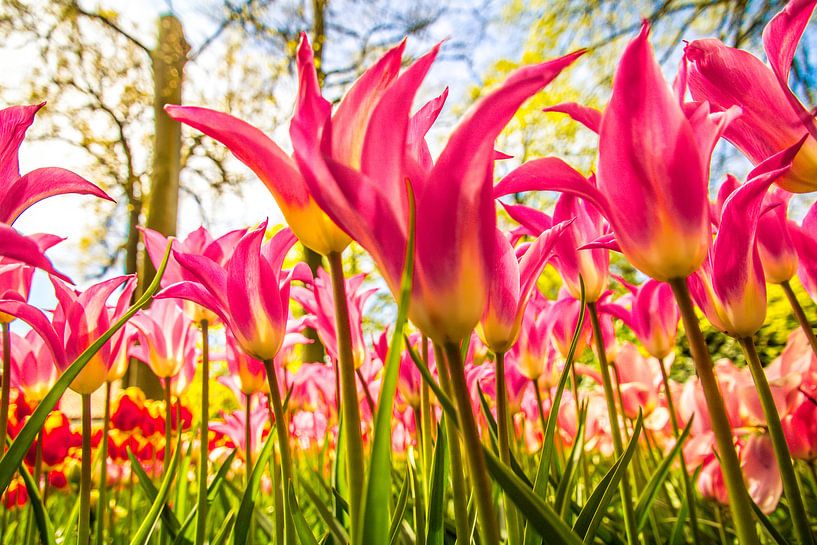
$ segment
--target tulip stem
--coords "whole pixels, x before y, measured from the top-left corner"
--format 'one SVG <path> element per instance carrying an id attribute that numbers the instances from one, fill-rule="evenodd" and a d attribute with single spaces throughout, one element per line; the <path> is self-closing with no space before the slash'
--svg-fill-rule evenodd
<path id="1" fill-rule="evenodd" d="M 468 495 L 463 469 L 461 445 L 456 424 L 451 418 L 444 418 L 448 440 L 447 444 L 449 448 L 452 486 L 452 498 L 454 506 L 454 521 L 458 543 L 467 543 L 470 535 L 470 530 L 468 510 Z M 434 347 L 435 359 L 440 383 L 445 394 L 450 398 L 454 397 L 451 383 L 442 348 L 435 342 Z"/>
<path id="2" fill-rule="evenodd" d="M 449 372 L 466 453 L 474 495 L 479 516 L 478 517 L 482 533 L 482 543 L 486 545 L 498 545 L 500 537 L 497 517 L 493 506 L 491 482 L 488 474 L 475 418 L 473 413 L 467 385 L 465 379 L 463 362 L 461 358 L 460 349 L 457 343 L 447 342 L 444 347 L 447 365 Z"/>
<path id="3" fill-rule="evenodd" d="M 2 378 L 2 384 L 0 388 L 0 453 L 4 453 L 6 449 L 6 442 L 8 422 L 8 416 L 10 405 L 10 393 L 11 341 L 10 327 L 9 323 L 4 321 L 2 324 Z"/>
<path id="4" fill-rule="evenodd" d="M 266 371 L 270 389 L 270 399 L 275 419 L 275 425 L 281 461 L 281 474 L 282 478 L 279 482 L 279 490 L 282 500 L 282 512 L 284 524 L 285 538 L 284 543 L 297 543 L 289 509 L 289 503 L 286 499 L 286 493 L 291 483 L 294 483 L 289 440 L 289 427 L 285 412 L 283 408 L 282 399 L 277 377 L 272 358 L 264 361 Z"/>
<path id="5" fill-rule="evenodd" d="M 786 296 L 798 322 L 808 341 L 814 354 L 817 356 L 817 338 L 805 314 L 804 310 L 800 304 L 791 286 L 789 281 L 785 281 L 780 284 Z"/>
<path id="6" fill-rule="evenodd" d="M 98 499 L 96 519 L 96 538 L 95 543 L 98 545 L 104 545 L 105 513 L 107 506 L 107 461 L 108 439 L 110 423 L 111 383 L 106 380 L 105 387 L 105 403 L 102 434 L 99 459 L 100 459 L 100 474 Z"/>
<path id="7" fill-rule="evenodd" d="M 714 366 L 699 324 L 685 279 L 679 278 L 669 281 L 680 311 L 696 371 L 706 402 L 709 414 L 711 427 L 715 436 L 721 468 L 728 494 L 730 509 L 738 540 L 741 545 L 758 545 L 759 541 L 749 496 L 744 481 L 734 444 L 733 435 L 717 380 L 714 373 Z"/>
<path id="8" fill-rule="evenodd" d="M 250 487 L 250 477 L 252 472 L 253 460 L 252 450 L 253 446 L 252 444 L 251 407 L 252 398 L 249 394 L 245 394 L 245 445 L 246 479 L 246 486 Z"/>
<path id="9" fill-rule="evenodd" d="M 788 501 L 790 513 L 796 535 L 801 545 L 813 545 L 814 543 L 800 488 L 784 434 L 779 415 L 774 402 L 774 398 L 753 340 L 750 336 L 739 339 L 749 366 L 761 404 L 780 473 L 785 495 Z"/>
<path id="10" fill-rule="evenodd" d="M 511 418 L 509 412 L 507 390 L 505 378 L 505 352 L 496 352 L 496 394 L 497 428 L 500 460 L 509 467 L 511 466 L 510 441 Z M 505 511 L 509 545 L 514 545 L 522 543 L 521 529 L 517 511 L 509 495 L 505 494 Z"/>
<path id="11" fill-rule="evenodd" d="M 206 539 L 207 517 L 207 483 L 209 440 L 209 324 L 207 319 L 201 319 L 200 324 L 202 343 L 202 376 L 200 418 L 200 442 L 197 511 L 195 545 L 203 545 Z"/>
<path id="12" fill-rule="evenodd" d="M 595 302 L 591 302 L 587 304 L 593 332 L 603 388 L 607 405 L 611 434 L 615 451 L 617 457 L 621 457 L 624 451 L 615 397 L 600 323 L 597 308 Z M 623 499 L 625 519 L 625 531 L 629 545 L 634 545 L 638 542 L 632 493 L 629 480 L 629 471 L 624 471 L 619 487 L 621 495 Z"/>
<path id="13" fill-rule="evenodd" d="M 432 442 L 430 393 L 428 384 L 423 380 L 420 385 L 420 442 L 423 462 L 424 476 L 424 505 L 428 505 L 430 489 L 432 454 Z M 427 337 L 423 335 L 422 344 L 423 363 L 428 369 L 429 359 L 429 341 Z"/>
<path id="14" fill-rule="evenodd" d="M 365 488 L 365 476 L 363 443 L 361 435 L 360 410 L 356 384 L 355 365 L 352 347 L 351 331 L 345 282 L 341 252 L 333 252 L 327 255 L 333 292 L 340 392 L 340 401 L 344 423 L 347 463 L 346 469 L 348 481 L 351 542 L 357 544 L 362 520 L 362 493 Z"/>
<path id="15" fill-rule="evenodd" d="M 697 517 L 697 507 L 696 509 L 694 490 L 685 459 L 683 449 L 680 449 L 679 454 L 681 465 L 684 488 L 693 540 L 694 543 L 701 543 Z M 669 377 L 664 365 L 664 361 L 658 361 L 666 398 L 667 407 L 674 436 L 677 441 L 680 436 L 681 432 L 675 410 L 675 406 L 669 383 Z"/>
<path id="16" fill-rule="evenodd" d="M 81 399 L 82 440 L 81 447 L 82 448 L 80 490 L 80 506 L 78 534 L 78 545 L 88 545 L 90 541 L 90 499 L 92 454 L 91 439 L 91 394 L 82 394 Z"/>

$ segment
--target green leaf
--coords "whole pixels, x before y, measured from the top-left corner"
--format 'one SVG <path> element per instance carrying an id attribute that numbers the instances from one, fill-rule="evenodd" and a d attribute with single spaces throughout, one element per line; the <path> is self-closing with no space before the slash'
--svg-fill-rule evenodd
<path id="1" fill-rule="evenodd" d="M 404 517 L 408 501 L 410 484 L 414 477 L 412 473 L 412 467 L 411 463 L 407 463 L 406 475 L 403 481 L 392 518 L 389 530 L 389 541 L 390 545 L 394 545 L 399 534 L 399 530 Z"/>
<path id="2" fill-rule="evenodd" d="M 684 525 L 688 515 L 688 508 L 689 504 L 686 502 L 682 502 L 681 508 L 679 512 L 675 523 L 673 527 L 672 533 L 669 541 L 669 545 L 678 545 L 683 542 L 684 534 Z"/>
<path id="3" fill-rule="evenodd" d="M 671 465 L 675 457 L 681 452 L 684 442 L 689 434 L 693 420 L 691 418 L 673 447 L 656 469 L 648 483 L 639 496 L 636 507 L 636 518 L 638 531 L 641 531 L 648 519 L 650 508 L 660 488 L 669 474 Z"/>
<path id="4" fill-rule="evenodd" d="M 233 541 L 234 545 L 246 545 L 249 531 L 255 503 L 254 499 L 260 486 L 261 477 L 270 457 L 272 451 L 272 447 L 275 442 L 272 431 L 268 436 L 250 475 L 250 480 L 241 499 L 235 523 L 235 530 L 233 536 Z"/>
<path id="5" fill-rule="evenodd" d="M 213 480 L 208 487 L 207 492 L 207 501 L 208 505 L 213 503 L 218 494 L 235 457 L 238 451 L 234 449 L 228 456 L 224 463 L 222 464 Z M 190 541 L 184 537 L 185 533 L 195 519 L 198 506 L 195 502 L 181 525 L 174 541 L 174 545 L 182 545 L 186 543 L 190 543 Z"/>
<path id="6" fill-rule="evenodd" d="M 590 496 L 579 515 L 574 525 L 574 530 L 583 537 L 583 543 L 587 544 L 593 541 L 596 531 L 604 517 L 608 506 L 618 485 L 622 478 L 637 447 L 638 439 L 644 422 L 640 411 L 631 438 L 625 450 L 608 472 Z"/>
<path id="7" fill-rule="evenodd" d="M 165 471 L 165 474 L 157 494 L 148 512 L 130 543 L 133 545 L 145 545 L 149 540 L 167 500 L 168 495 L 181 457 L 182 434 L 179 432 L 176 446 L 169 469 Z"/>
<path id="8" fill-rule="evenodd" d="M 0 495 L 7 489 L 17 469 L 36 438 L 37 434 L 43 429 L 46 419 L 64 393 L 90 360 L 117 331 L 137 312 L 148 303 L 158 288 L 163 273 L 166 267 L 172 245 L 172 240 L 168 244 L 161 264 L 154 279 L 140 298 L 118 321 L 105 332 L 90 346 L 68 367 L 41 401 L 18 434 L 5 454 L 0 460 Z"/>
<path id="9" fill-rule="evenodd" d="M 54 528 L 49 516 L 45 508 L 36 483 L 34 479 L 25 466 L 21 464 L 20 472 L 27 490 L 33 513 L 35 522 L 40 536 L 41 543 L 45 545 L 56 545 L 56 537 Z"/>
<path id="10" fill-rule="evenodd" d="M 519 512 L 537 532 L 541 536 L 546 536 L 550 545 L 578 545 L 582 543 L 578 534 L 566 524 L 558 514 L 518 478 L 510 468 L 502 463 L 489 449 L 483 448 L 488 469 L 494 479 L 516 506 Z"/>
<path id="11" fill-rule="evenodd" d="M 158 490 L 144 470 L 139 462 L 133 454 L 128 446 L 126 450 L 130 460 L 132 471 L 136 476 L 140 486 L 145 494 L 149 502 L 153 503 L 158 495 Z M 161 513 L 162 521 L 171 538 L 175 539 L 178 537 L 181 526 L 176 516 L 165 502 Z"/>
<path id="12" fill-rule="evenodd" d="M 389 518 L 388 507 L 391 496 L 391 449 L 393 404 L 395 396 L 402 351 L 404 329 L 407 319 L 412 287 L 415 233 L 415 214 L 414 197 L 410 184 L 406 183 L 406 189 L 408 194 L 409 212 L 408 238 L 399 296 L 397 317 L 387 355 L 385 359 L 378 405 L 373 425 L 373 438 L 366 481 L 362 499 L 361 514 L 362 520 L 357 521 L 362 531 L 357 534 L 359 541 L 356 545 L 379 543 L 387 543 L 389 539 Z"/>
<path id="13" fill-rule="evenodd" d="M 332 514 L 326 506 L 325 503 L 309 485 L 306 480 L 302 480 L 300 484 L 303 490 L 309 497 L 316 509 L 319 515 L 327 525 L 332 536 L 337 543 L 344 545 L 349 544 L 349 537 L 342 525 Z M 338 434 L 339 439 L 342 436 Z"/>
<path id="14" fill-rule="evenodd" d="M 559 410 L 552 410 L 549 414 L 544 432 L 542 452 L 540 456 L 534 481 L 533 493 L 545 500 L 550 474 L 550 466 L 553 454 L 554 438 Z M 571 341 L 565 362 L 551 405 L 558 408 L 561 404 L 561 400 L 573 364 L 581 330 L 585 319 L 586 303 L 584 282 L 580 275 L 580 311 Z M 533 545 L 540 541 L 543 535 L 537 536 L 525 529 L 524 545 Z"/>
<path id="15" fill-rule="evenodd" d="M 236 514 L 234 510 L 231 510 L 227 515 L 221 526 L 219 530 L 216 534 L 210 545 L 221 545 L 226 542 L 228 536 L 233 527 L 234 523 L 236 519 Z"/>
<path id="16" fill-rule="evenodd" d="M 757 518 L 777 545 L 791 545 L 780 532 L 776 529 L 774 525 L 765 513 L 759 508 L 755 502 L 750 499 L 750 503 Z"/>
<path id="17" fill-rule="evenodd" d="M 290 482 L 288 487 L 287 496 L 295 527 L 296 532 L 301 545 L 318 545 L 318 542 L 312 533 L 306 520 L 304 517 L 296 498 L 293 484 Z"/>
<path id="18" fill-rule="evenodd" d="M 429 501 L 427 519 L 427 534 L 426 545 L 443 545 L 445 532 L 444 524 L 445 516 L 445 498 L 447 478 L 446 472 L 447 464 L 447 439 L 441 422 L 437 429 L 437 441 L 434 447 L 430 481 Z"/>
<path id="19" fill-rule="evenodd" d="M 437 383 L 434 379 L 429 370 L 420 358 L 406 338 L 405 347 L 409 354 L 412 361 L 415 365 L 424 380 L 432 391 L 446 413 L 450 415 L 456 415 L 456 411 L 452 402 Z"/>
<path id="20" fill-rule="evenodd" d="M 567 514 L 568 500 L 570 497 L 570 491 L 573 490 L 576 476 L 578 473 L 577 468 L 583 455 L 584 441 L 583 429 L 585 425 L 587 409 L 587 400 L 582 403 L 579 412 L 578 426 L 575 435 L 575 440 L 569 456 L 561 479 L 558 485 L 554 504 L 556 512 L 565 518 Z"/>

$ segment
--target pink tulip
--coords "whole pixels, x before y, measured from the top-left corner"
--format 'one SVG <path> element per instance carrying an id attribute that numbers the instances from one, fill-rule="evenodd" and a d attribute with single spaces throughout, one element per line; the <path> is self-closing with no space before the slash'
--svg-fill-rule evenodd
<path id="1" fill-rule="evenodd" d="M 799 262 L 798 271 L 798 276 L 806 290 L 815 302 L 817 299 L 817 202 L 808 210 L 800 226 L 789 224 L 791 234 L 797 253 Z"/>
<path id="2" fill-rule="evenodd" d="M 267 386 L 265 370 L 263 362 L 249 356 L 242 351 L 234 337 L 228 331 L 226 334 L 226 357 L 229 375 L 237 379 L 240 392 L 246 395 L 252 395 L 266 390 Z"/>
<path id="3" fill-rule="evenodd" d="M 35 267 L 0 256 L 0 299 L 13 299 L 23 301 L 28 301 Z M 65 239 L 52 235 L 39 234 L 28 237 L 36 243 L 40 251 L 44 252 Z M 14 317 L 0 314 L 0 322 L 10 322 Z"/>
<path id="4" fill-rule="evenodd" d="M 602 311 L 621 319 L 631 330 L 642 344 L 649 354 L 659 360 L 663 360 L 674 350 L 680 314 L 670 286 L 665 283 L 650 279 L 640 286 L 636 287 L 625 283 L 626 287 L 632 291 L 629 308 L 619 302 L 605 304 Z"/>
<path id="5" fill-rule="evenodd" d="M 776 188 L 767 195 L 764 206 L 769 210 L 759 218 L 757 229 L 757 240 L 759 255 L 765 278 L 768 283 L 779 284 L 790 281 L 797 271 L 798 263 L 796 251 L 790 230 L 790 222 L 787 217 L 787 210 L 791 194 Z"/>
<path id="6" fill-rule="evenodd" d="M 764 48 L 771 67 L 746 51 L 728 47 L 718 40 L 712 39 L 696 40 L 687 45 L 684 55 L 690 64 L 688 79 L 691 92 L 694 100 L 705 100 L 720 109 L 739 107 L 743 114 L 725 130 L 724 136 L 756 164 L 781 151 L 805 140 L 794 159 L 791 170 L 777 181 L 779 186 L 791 192 L 802 193 L 817 190 L 817 133 L 810 113 L 795 96 L 787 83 L 796 48 L 815 6 L 815 0 L 793 0 L 769 22 L 763 33 Z"/>
<path id="7" fill-rule="evenodd" d="M 43 253 L 42 241 L 34 236 L 28 237 L 18 233 L 15 229 L 8 225 L 0 222 L 0 259 L 3 266 L 18 263 L 41 269 L 54 276 L 70 282 L 69 278 L 55 270 L 47 257 Z M 15 285 L 19 287 L 16 281 Z"/>
<path id="8" fill-rule="evenodd" d="M 76 358 L 100 337 L 127 308 L 135 281 L 134 276 L 120 276 L 94 285 L 81 293 L 70 288 L 58 279 L 52 278 L 58 302 L 51 321 L 37 308 L 20 301 L 0 301 L 0 311 L 16 317 L 26 322 L 42 337 L 52 354 L 56 365 L 60 371 L 64 371 Z M 95 354 L 72 383 L 70 387 L 80 394 L 91 394 L 104 383 L 111 361 L 111 342 L 109 341 Z M 119 297 L 120 301 L 114 314 L 110 313 L 105 303 L 116 289 L 125 286 Z"/>
<path id="9" fill-rule="evenodd" d="M 766 313 L 766 286 L 758 249 L 755 241 L 758 222 L 764 197 L 769 186 L 787 170 L 787 166 L 770 170 L 779 164 L 774 156 L 749 174 L 749 181 L 733 192 L 724 203 L 717 235 L 704 265 L 688 282 L 693 297 L 711 323 L 720 330 L 738 338 L 751 337 L 764 324 Z M 785 164 L 791 158 L 781 157 L 781 162 Z"/>
<path id="10" fill-rule="evenodd" d="M 262 404 L 257 404 L 251 409 L 249 423 L 251 445 L 247 445 L 246 429 L 247 415 L 243 409 L 222 415 L 222 420 L 210 423 L 209 429 L 227 436 L 234 444 L 243 458 L 247 459 L 248 448 L 252 459 L 257 459 L 258 454 L 263 446 L 263 437 L 266 430 L 266 425 L 269 420 L 269 410 L 267 406 Z"/>
<path id="11" fill-rule="evenodd" d="M 303 278 L 306 287 L 294 286 L 291 290 L 291 297 L 300 304 L 308 314 L 304 324 L 316 330 L 330 357 L 335 361 L 339 360 L 337 339 L 335 329 L 335 312 L 334 299 L 330 277 L 323 268 L 318 268 L 317 278 Z M 346 280 L 346 287 L 347 303 L 355 368 L 359 368 L 366 360 L 368 356 L 363 336 L 363 308 L 370 296 L 375 293 L 377 289 L 363 289 L 364 275 L 357 275 Z"/>
<path id="12" fill-rule="evenodd" d="M 295 242 L 295 238 L 288 228 L 275 234 L 270 241 L 262 246 L 266 225 L 265 221 L 260 227 L 245 234 L 237 244 L 234 252 L 223 267 L 207 256 L 174 252 L 174 257 L 194 281 L 184 281 L 167 287 L 157 294 L 156 298 L 180 298 L 196 303 L 212 311 L 226 324 L 243 350 L 249 355 L 260 360 L 272 360 L 283 344 L 287 326 L 290 276 L 282 273 L 281 268 L 286 254 Z"/>
<path id="13" fill-rule="evenodd" d="M 198 130 L 222 143 L 257 175 L 269 190 L 293 232 L 304 245 L 323 255 L 335 252 L 341 253 L 351 240 L 319 208 L 296 163 L 274 142 L 257 128 L 228 114 L 200 107 L 166 105 L 165 110 L 169 116 Z"/>
<path id="14" fill-rule="evenodd" d="M 711 238 L 707 194 L 710 158 L 715 144 L 724 128 L 738 113 L 738 108 L 712 114 L 706 102 L 689 109 L 682 106 L 680 97 L 675 95 L 665 81 L 648 40 L 649 24 L 645 22 L 639 36 L 625 49 L 614 80 L 613 93 L 599 125 L 599 169 L 597 187 L 562 161 L 551 157 L 527 162 L 507 176 L 495 189 L 496 196 L 533 190 L 553 190 L 572 193 L 592 203 L 608 221 L 614 233 L 617 245 L 635 267 L 649 276 L 662 281 L 686 277 L 695 271 L 704 260 Z"/>
<path id="15" fill-rule="evenodd" d="M 651 361 L 640 354 L 636 346 L 631 343 L 624 343 L 616 356 L 614 363 L 621 396 L 621 403 L 624 416 L 632 420 L 637 419 L 640 410 L 645 418 L 645 426 L 649 429 L 657 431 L 663 429 L 668 422 L 669 415 L 661 404 L 660 393 L 662 386 L 662 376 L 658 367 L 662 362 Z"/>
<path id="16" fill-rule="evenodd" d="M 187 363 L 196 361 L 197 353 L 196 344 L 198 336 L 194 323 L 183 311 L 180 305 L 171 300 L 155 300 L 149 308 L 141 311 L 130 321 L 137 332 L 139 343 L 131 349 L 130 355 L 148 365 L 157 377 L 168 379 L 176 376 Z"/>
<path id="17" fill-rule="evenodd" d="M 246 233 L 247 229 L 236 229 L 215 239 L 203 226 L 193 231 L 184 239 L 174 239 L 173 248 L 181 253 L 205 256 L 219 265 L 223 266 L 232 254 L 236 244 Z M 139 227 L 143 235 L 145 249 L 155 268 L 159 268 L 169 241 L 167 237 L 151 229 Z M 172 254 L 168 260 L 165 271 L 161 279 L 161 286 L 165 287 L 186 280 L 195 281 L 194 277 L 178 264 Z M 192 320 L 197 323 L 206 320 L 212 325 L 218 322 L 218 317 L 211 311 L 195 303 L 187 302 L 184 308 Z"/>
<path id="18" fill-rule="evenodd" d="M 37 105 L 13 106 L 0 110 L 0 166 L 0 178 L 2 185 L 0 192 L 0 222 L 11 224 L 30 206 L 48 197 L 66 194 L 87 194 L 108 200 L 112 200 L 108 195 L 96 186 L 73 172 L 60 168 L 38 168 L 21 177 L 19 169 L 18 152 L 27 130 L 33 122 L 35 114 L 46 104 L 44 102 Z"/>
<path id="19" fill-rule="evenodd" d="M 817 399 L 802 395 L 801 401 L 792 413 L 782 419 L 783 429 L 791 455 L 795 459 L 812 462 L 817 459 Z"/>
<path id="20" fill-rule="evenodd" d="M 23 337 L 12 332 L 10 382 L 11 387 L 21 390 L 28 401 L 38 402 L 42 400 L 57 380 L 58 374 L 53 358 L 46 344 L 39 336 L 36 331 L 31 330 Z"/>
<path id="21" fill-rule="evenodd" d="M 607 286 L 609 263 L 609 252 L 606 248 L 582 249 L 585 245 L 593 242 L 606 234 L 607 228 L 606 223 L 595 207 L 567 193 L 563 193 L 557 201 L 552 220 L 556 223 L 573 219 L 572 223 L 565 229 L 564 234 L 557 239 L 554 246 L 555 257 L 554 262 L 570 294 L 577 299 L 581 298 L 579 278 L 583 279 L 585 286 L 585 299 L 588 303 L 597 301 Z M 504 206 L 511 217 L 521 224 L 528 234 L 535 236 L 539 235 L 544 222 L 540 212 L 523 206 Z"/>
<path id="22" fill-rule="evenodd" d="M 346 232 L 371 254 L 393 294 L 398 293 L 407 240 L 408 210 L 407 180 L 416 198 L 416 227 L 415 267 L 410 319 L 437 343 L 458 342 L 470 333 L 483 313 L 488 291 L 488 280 L 494 268 L 495 216 L 491 194 L 494 140 L 524 100 L 544 87 L 582 53 L 576 53 L 556 60 L 516 71 L 500 88 L 481 99 L 462 120 L 435 163 L 410 144 L 420 142 L 441 106 L 441 100 L 432 101 L 412 118 L 408 114 L 415 94 L 438 52 L 436 47 L 398 76 L 403 45 L 393 49 L 363 75 L 345 97 L 335 114 L 330 117 L 330 105 L 317 90 L 312 54 L 306 41 L 300 43 L 298 58 L 301 78 L 298 104 L 291 128 L 295 157 L 319 206 Z"/>
<path id="23" fill-rule="evenodd" d="M 552 333 L 554 317 L 552 310 L 553 304 L 542 296 L 538 291 L 534 291 L 531 301 L 524 310 L 518 335 L 519 340 L 514 346 L 509 354 L 511 358 L 510 365 L 518 369 L 519 373 L 530 380 L 536 380 L 553 373 L 554 366 L 557 353 L 552 343 Z"/>
<path id="24" fill-rule="evenodd" d="M 552 335 L 553 341 L 563 359 L 567 358 L 570 346 L 578 321 L 582 303 L 568 294 L 566 290 L 562 290 L 549 312 L 553 315 Z M 592 337 L 592 328 L 589 320 L 585 319 L 580 332 L 575 352 L 575 358 L 579 358 L 590 345 Z M 602 319 L 603 331 L 609 331 L 610 323 L 609 319 Z"/>
<path id="25" fill-rule="evenodd" d="M 503 353 L 508 351 L 516 341 L 531 292 L 536 289 L 536 282 L 546 264 L 553 256 L 558 242 L 568 231 L 568 222 L 563 222 L 540 234 L 531 244 L 514 249 L 504 233 L 497 229 L 495 252 L 497 259 L 494 272 L 489 278 L 488 299 L 478 329 L 481 338 L 488 348 L 495 353 Z"/>

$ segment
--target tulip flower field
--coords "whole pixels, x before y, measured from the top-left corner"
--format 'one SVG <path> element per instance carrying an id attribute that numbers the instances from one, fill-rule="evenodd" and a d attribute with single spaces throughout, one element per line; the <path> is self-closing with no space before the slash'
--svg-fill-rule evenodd
<path id="1" fill-rule="evenodd" d="M 788 217 L 790 195 L 817 192 L 817 124 L 788 84 L 792 61 L 817 0 L 792 0 L 762 32 L 766 61 L 712 38 L 688 42 L 675 79 L 667 81 L 651 46 L 649 21 L 632 37 L 618 60 L 609 101 L 601 111 L 572 102 L 549 105 L 597 135 L 596 171 L 585 175 L 557 156 L 530 158 L 503 176 L 495 175 L 496 139 L 525 101 L 581 65 L 586 50 L 518 69 L 472 104 L 434 158 L 425 139 L 447 99 L 447 90 L 423 105 L 414 101 L 441 46 L 407 63 L 402 42 L 371 64 L 336 105 L 321 94 L 311 45 L 304 34 L 296 50 L 298 87 L 289 128 L 292 154 L 246 121 L 205 107 L 175 104 L 164 109 L 173 120 L 224 145 L 264 182 L 284 215 L 286 227 L 264 221 L 224 234 L 202 228 L 178 239 L 144 228 L 140 236 L 158 274 L 138 293 L 135 275 L 112 277 L 79 290 L 45 256 L 62 238 L 49 234 L 23 235 L 12 226 L 23 210 L 50 196 L 72 193 L 108 199 L 97 186 L 69 170 L 45 167 L 21 175 L 16 154 L 43 104 L 0 110 L 0 317 L 3 359 L 0 416 L 0 545 L 65 544 L 535 545 L 732 543 L 814 545 L 817 539 L 817 204 L 798 222 Z M 797 324 L 781 354 L 766 362 L 755 344 L 767 319 L 767 284 L 783 290 Z M 712 151 L 725 138 L 755 166 L 745 178 L 711 179 Z M 146 366 L 162 381 L 163 397 L 155 400 L 121 380 L 133 365 Z M 397 314 L 377 333 L 363 327 L 375 293 L 393 299 Z M 54 308 L 39 308 L 28 301 L 35 269 L 46 272 L 57 300 Z M 714 359 L 704 335 L 710 328 L 733 340 L 743 357 Z M 372 271 L 353 275 L 344 270 L 343 252 L 354 243 L 371 257 Z M 314 329 L 326 352 L 325 361 L 303 361 L 306 328 Z M 553 300 L 539 288 L 545 267 L 558 272 L 562 288 Z M 635 284 L 611 273 L 610 260 L 615 253 L 637 270 Z M 545 211 L 520 203 L 533 192 L 551 192 L 556 206 Z M 60 407 L 67 390 L 79 393 L 81 418 L 72 421 Z M 316 272 L 299 260 L 300 244 L 323 256 Z"/>

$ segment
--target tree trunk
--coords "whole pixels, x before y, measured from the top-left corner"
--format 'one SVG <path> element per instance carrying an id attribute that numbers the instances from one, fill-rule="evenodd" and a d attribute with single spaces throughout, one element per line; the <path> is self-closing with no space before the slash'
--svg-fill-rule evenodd
<path id="1" fill-rule="evenodd" d="M 152 179 L 148 203 L 146 226 L 167 236 L 176 234 L 179 194 L 179 181 L 181 149 L 181 125 L 169 117 L 163 109 L 166 104 L 181 104 L 183 73 L 190 47 L 185 39 L 182 25 L 178 18 L 168 14 L 159 19 L 157 44 L 151 55 L 154 83 L 154 118 L 155 130 Z M 131 377 L 135 377 L 135 384 L 144 390 L 149 397 L 159 398 L 162 394 L 161 384 L 145 364 L 137 364 L 131 368 Z M 138 292 L 142 294 L 155 275 L 155 269 L 147 253 L 143 252 Z"/>

